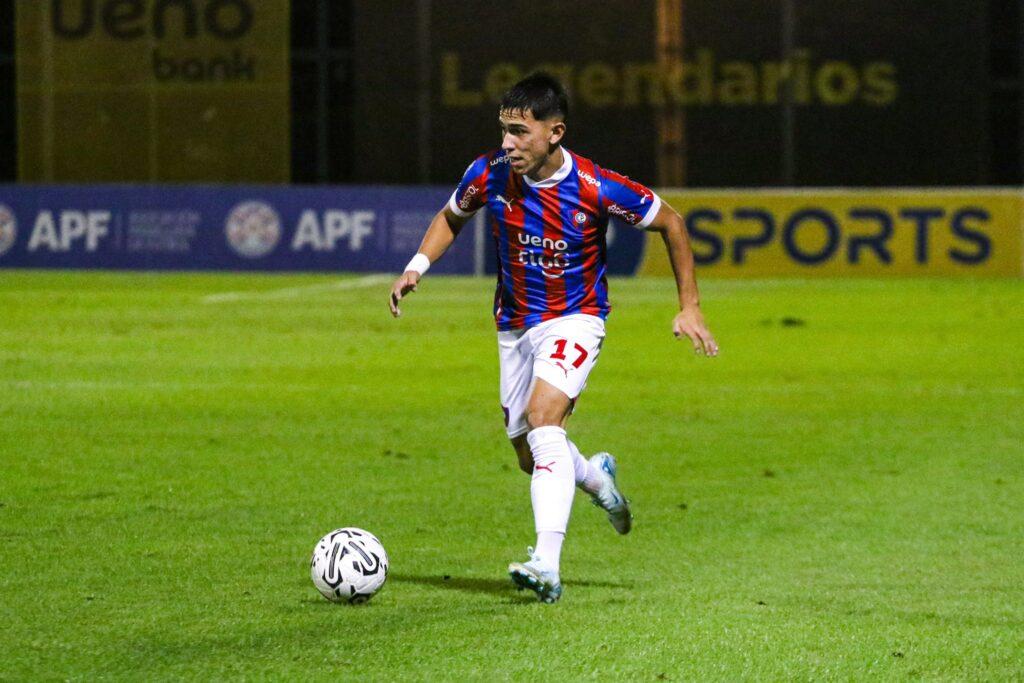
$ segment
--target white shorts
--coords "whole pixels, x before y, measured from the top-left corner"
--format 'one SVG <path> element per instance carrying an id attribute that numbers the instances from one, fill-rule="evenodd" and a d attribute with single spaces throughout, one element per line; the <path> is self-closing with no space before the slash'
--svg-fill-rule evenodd
<path id="1" fill-rule="evenodd" d="M 509 439 L 528 432 L 526 411 L 536 378 L 542 379 L 566 394 L 573 403 L 585 387 L 589 373 L 596 363 L 605 334 L 604 322 L 600 317 L 583 314 L 575 314 L 550 320 L 525 330 L 498 331 L 498 342 L 500 362 L 500 395 Z"/>

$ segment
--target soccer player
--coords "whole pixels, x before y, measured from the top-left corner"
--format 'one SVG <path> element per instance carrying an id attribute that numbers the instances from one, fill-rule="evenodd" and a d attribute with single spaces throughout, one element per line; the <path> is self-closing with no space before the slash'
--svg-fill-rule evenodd
<path id="1" fill-rule="evenodd" d="M 391 289 L 389 304 L 392 316 L 400 316 L 399 300 L 414 290 L 429 266 L 446 252 L 470 216 L 487 206 L 500 263 L 494 303 L 500 361 L 500 394 L 508 434 L 522 470 L 532 475 L 530 487 L 537 539 L 529 561 L 509 565 L 509 574 L 517 586 L 533 590 L 544 603 L 557 602 L 562 592 L 559 576 L 560 557 L 576 485 L 591 495 L 594 503 L 604 509 L 617 533 L 627 534 L 631 527 L 630 505 L 616 485 L 616 459 L 603 451 L 587 459 L 566 435 L 565 426 L 600 352 L 610 308 L 606 275 L 606 229 L 610 217 L 662 235 L 674 270 L 680 309 L 671 324 L 676 338 L 689 337 L 697 353 L 715 357 L 719 349 L 701 314 L 692 253 L 682 218 L 648 188 L 572 152 L 561 145 L 566 132 L 568 98 L 560 82 L 541 71 L 525 78 L 504 94 L 499 107 L 502 147 L 478 157 L 468 168 L 446 206 L 433 219 L 416 254 Z"/>

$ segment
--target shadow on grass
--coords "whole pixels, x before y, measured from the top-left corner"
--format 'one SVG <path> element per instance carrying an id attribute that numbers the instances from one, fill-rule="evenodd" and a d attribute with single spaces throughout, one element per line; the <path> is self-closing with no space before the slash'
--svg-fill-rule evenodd
<path id="1" fill-rule="evenodd" d="M 403 583 L 409 583 L 453 590 L 468 592 L 506 595 L 516 589 L 508 578 L 479 578 L 460 576 L 436 576 L 401 574 L 392 574 L 388 580 Z M 574 580 L 569 582 L 573 588 L 580 587 L 611 588 L 632 588 L 631 584 L 625 583 L 602 581 Z"/>

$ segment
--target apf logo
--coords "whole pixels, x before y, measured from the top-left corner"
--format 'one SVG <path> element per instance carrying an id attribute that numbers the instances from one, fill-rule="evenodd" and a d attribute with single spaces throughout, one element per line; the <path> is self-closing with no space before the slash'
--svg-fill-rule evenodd
<path id="1" fill-rule="evenodd" d="M 260 258 L 270 253 L 277 245 L 281 236 L 281 219 L 275 210 L 268 204 L 258 201 L 248 201 L 236 205 L 228 215 L 225 225 L 225 232 L 228 243 L 236 253 L 247 258 Z"/>
<path id="2" fill-rule="evenodd" d="M 14 244 L 17 233 L 17 222 L 13 212 L 10 208 L 5 205 L 0 204 L 0 256 L 9 251 Z"/>

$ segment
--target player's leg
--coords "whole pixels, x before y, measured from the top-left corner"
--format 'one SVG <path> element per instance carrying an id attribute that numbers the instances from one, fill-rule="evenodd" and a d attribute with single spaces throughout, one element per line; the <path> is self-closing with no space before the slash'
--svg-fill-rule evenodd
<path id="1" fill-rule="evenodd" d="M 522 331 L 499 332 L 498 339 L 500 366 L 500 392 L 507 433 L 517 454 L 520 468 L 528 473 L 534 473 L 534 460 L 528 438 L 527 409 L 534 386 L 532 366 L 533 358 L 530 338 Z M 509 567 L 510 576 L 518 586 L 534 590 L 540 599 L 546 602 L 555 602 L 561 594 L 557 573 L 550 572 L 546 566 L 539 563 L 536 555 L 531 547 L 531 560 L 525 563 L 512 563 Z"/>
<path id="2" fill-rule="evenodd" d="M 570 408 L 561 421 L 563 427 L 573 405 L 583 390 L 600 353 L 605 333 L 603 320 L 594 316 L 576 315 L 556 320 L 541 331 L 542 337 L 535 345 L 533 371 L 536 383 L 543 381 L 562 392 L 569 400 Z M 575 470 L 577 484 L 590 494 L 594 503 L 605 510 L 614 528 L 621 534 L 629 533 L 632 519 L 627 499 L 618 491 L 616 481 L 617 467 L 614 457 L 607 453 L 598 453 L 587 460 L 571 440 L 568 443 Z M 557 407 L 553 416 L 538 412 L 545 395 L 535 393 L 528 408 L 528 420 L 532 428 L 537 423 L 554 419 L 561 408 Z"/>
<path id="3" fill-rule="evenodd" d="M 592 468 L 581 456 L 575 457 L 564 427 L 575 399 L 582 389 L 599 352 L 604 335 L 603 320 L 589 316 L 574 316 L 554 320 L 531 329 L 526 335 L 532 344 L 533 364 L 533 385 L 526 412 L 529 429 L 527 440 L 534 464 L 531 480 L 531 493 L 537 536 L 536 550 L 528 563 L 510 565 L 510 574 L 516 583 L 535 590 L 543 601 L 554 602 L 562 592 L 558 576 L 561 551 L 570 515 L 577 478 L 577 462 L 584 481 Z"/>
<path id="4" fill-rule="evenodd" d="M 526 433 L 522 433 L 510 439 L 511 445 L 516 453 L 519 466 L 524 473 L 533 475 L 533 459 L 527 439 Z"/>
<path id="5" fill-rule="evenodd" d="M 599 492 L 604 485 L 605 479 L 601 472 L 600 466 L 590 462 L 582 453 L 576 444 L 570 438 L 568 441 L 573 460 L 577 487 L 593 496 Z"/>
<path id="6" fill-rule="evenodd" d="M 573 459 L 576 487 L 590 494 L 592 504 L 607 511 L 610 522 L 619 534 L 628 534 L 631 528 L 632 517 L 628 502 L 619 490 L 616 482 L 617 468 L 617 460 L 608 452 L 599 452 L 588 459 L 583 455 L 578 447 L 572 440 L 567 439 Z M 513 440 L 521 470 L 532 475 L 533 460 L 525 434 Z"/>
<path id="7" fill-rule="evenodd" d="M 520 468 L 526 474 L 533 474 L 534 461 L 527 437 L 528 427 L 527 410 L 533 390 L 533 356 L 529 338 L 518 332 L 504 332 L 499 335 L 499 351 L 501 363 L 501 397 L 507 431 Z M 573 459 L 576 485 L 592 495 L 599 490 L 603 482 L 599 469 L 591 465 L 571 439 L 569 444 Z M 571 400 L 569 410 L 561 419 L 560 426 L 564 429 L 576 402 Z"/>
<path id="8" fill-rule="evenodd" d="M 528 426 L 527 415 L 530 398 L 533 393 L 533 358 L 528 339 L 523 337 L 521 332 L 501 332 L 499 336 L 500 377 L 501 381 L 500 392 L 506 427 L 512 446 L 516 453 L 519 467 L 524 472 L 532 475 L 534 468 L 534 458 L 527 438 Z M 599 469 L 588 462 L 570 440 L 569 444 L 572 455 L 576 485 L 593 495 L 602 485 L 604 480 Z M 570 402 L 569 409 L 561 419 L 560 426 L 564 429 L 574 402 Z"/>
<path id="9" fill-rule="evenodd" d="M 499 336 L 499 349 L 501 386 L 500 392 L 506 427 L 510 442 L 515 452 L 520 469 L 527 474 L 533 474 L 534 461 L 527 437 L 528 430 L 527 410 L 533 390 L 533 364 L 534 360 L 528 339 L 523 337 L 521 332 L 501 332 Z M 576 485 L 592 494 L 598 489 L 603 481 L 598 470 L 591 466 L 575 445 L 570 441 L 573 458 Z M 563 430 L 572 411 L 573 403 L 560 422 Z"/>
<path id="10" fill-rule="evenodd" d="M 609 517 L 620 533 L 626 533 L 630 517 L 628 505 L 615 486 L 614 458 L 601 453 L 587 461 L 565 434 L 565 423 L 595 364 L 604 338 L 604 325 L 601 319 L 591 316 L 568 316 L 534 328 L 524 337 L 533 344 L 533 385 L 526 411 L 528 427 L 527 443 L 534 464 L 531 481 L 531 491 L 537 534 L 537 549 L 528 563 L 510 565 L 510 573 L 518 585 L 535 590 L 543 601 L 552 602 L 562 593 L 558 576 L 561 550 L 570 514 L 575 484 L 585 488 L 600 506 L 609 511 Z M 526 453 L 517 445 L 517 453 L 522 461 L 526 461 Z M 601 468 L 609 459 L 612 471 Z M 623 529 L 619 523 L 624 518 L 627 526 Z"/>
<path id="11" fill-rule="evenodd" d="M 604 483 L 604 478 L 601 474 L 600 466 L 590 463 L 571 439 L 568 441 L 573 460 L 576 486 L 592 495 L 600 491 Z M 510 442 L 516 454 L 520 469 L 527 474 L 533 474 L 533 457 L 525 432 L 511 438 Z M 565 430 L 568 416 L 562 420 L 561 426 Z"/>
<path id="12" fill-rule="evenodd" d="M 555 572 L 559 570 L 561 550 L 568 524 L 576 485 L 576 470 L 568 438 L 563 425 L 571 408 L 571 401 L 565 393 L 541 378 L 536 378 L 527 411 L 527 417 L 530 428 L 527 439 L 534 462 L 531 484 L 531 493 L 537 536 L 536 554 Z"/>
<path id="13" fill-rule="evenodd" d="M 555 602 L 561 596 L 561 584 L 558 576 L 561 550 L 570 514 L 575 487 L 575 470 L 563 423 L 569 412 L 571 403 L 567 395 L 542 379 L 535 378 L 526 413 L 530 429 L 526 437 L 533 463 L 531 482 L 531 498 L 534 514 L 537 537 L 536 550 L 531 549 L 531 559 L 524 563 L 512 563 L 509 567 L 510 576 L 518 586 L 534 590 L 543 602 Z"/>

